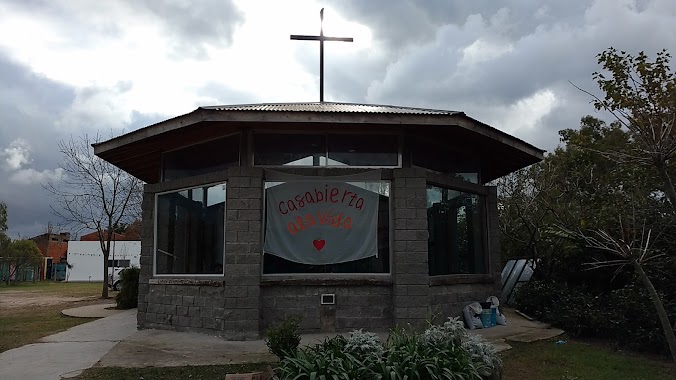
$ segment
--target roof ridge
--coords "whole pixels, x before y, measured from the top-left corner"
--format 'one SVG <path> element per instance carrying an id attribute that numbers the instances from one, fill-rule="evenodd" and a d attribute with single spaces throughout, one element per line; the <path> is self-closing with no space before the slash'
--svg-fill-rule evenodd
<path id="1" fill-rule="evenodd" d="M 388 113 L 395 110 L 402 111 L 416 111 L 423 113 L 453 115 L 464 115 L 465 112 L 448 110 L 415 107 L 362 103 L 340 102 L 280 102 L 278 103 L 260 103 L 238 104 L 226 105 L 200 106 L 199 109 L 210 110 L 237 110 L 244 111 L 248 110 L 263 111 L 275 111 L 275 108 L 288 108 L 284 111 L 309 112 L 357 112 Z M 340 106 L 344 106 L 343 110 Z"/>

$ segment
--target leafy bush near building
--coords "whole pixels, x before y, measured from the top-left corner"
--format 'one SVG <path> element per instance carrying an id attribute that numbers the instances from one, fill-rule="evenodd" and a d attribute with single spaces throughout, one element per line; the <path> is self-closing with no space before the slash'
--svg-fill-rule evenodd
<path id="1" fill-rule="evenodd" d="M 121 289 L 115 298 L 118 309 L 127 309 L 136 308 L 138 305 L 138 297 L 139 279 L 140 269 L 137 267 L 132 267 L 124 270 L 120 273 Z"/>
<path id="2" fill-rule="evenodd" d="M 299 329 L 301 318 L 300 316 L 291 316 L 272 326 L 267 329 L 265 342 L 271 353 L 272 353 L 282 359 L 287 356 L 291 356 L 295 354 L 301 339 Z"/>
<path id="3" fill-rule="evenodd" d="M 616 341 L 618 345 L 635 350 L 669 354 L 669 349 L 659 321 L 646 290 L 641 286 L 630 283 L 621 288 L 607 291 L 595 296 L 588 290 L 582 287 L 576 287 L 553 281 L 536 280 L 518 287 L 515 296 L 516 306 L 526 314 L 563 329 L 572 336 L 584 337 L 607 338 Z M 676 298 L 662 296 L 668 313 L 672 320 L 676 319 Z"/>
<path id="4" fill-rule="evenodd" d="M 363 379 L 386 380 L 415 379 L 425 380 L 448 379 L 497 379 L 501 377 L 502 363 L 493 346 L 479 337 L 469 335 L 465 330 L 462 322 L 456 319 L 450 319 L 441 326 L 431 326 L 423 332 L 418 332 L 401 328 L 391 331 L 387 343 L 383 344 L 379 341 L 377 335 L 359 330 L 352 332 L 349 338 L 339 336 L 326 340 L 320 344 L 298 350 L 296 354 L 283 358 L 276 371 L 280 379 Z"/>

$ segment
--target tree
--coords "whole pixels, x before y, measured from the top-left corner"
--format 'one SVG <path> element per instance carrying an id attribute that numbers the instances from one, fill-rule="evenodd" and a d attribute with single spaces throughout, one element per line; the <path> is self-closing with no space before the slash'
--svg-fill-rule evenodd
<path id="1" fill-rule="evenodd" d="M 4 202 L 0 202 L 0 233 L 4 234 L 7 230 L 8 226 L 7 225 L 7 207 L 5 203 Z"/>
<path id="2" fill-rule="evenodd" d="M 89 229 L 97 232 L 103 257 L 103 277 L 102 298 L 108 298 L 108 262 L 114 231 L 121 225 L 131 223 L 138 217 L 142 193 L 142 182 L 119 168 L 95 156 L 91 145 L 100 140 L 98 135 L 93 141 L 86 135 L 77 140 L 61 141 L 59 147 L 63 160 L 64 175 L 60 181 L 48 183 L 45 188 L 54 195 L 59 206 L 51 208 L 65 223 L 79 229 Z"/>
<path id="3" fill-rule="evenodd" d="M 676 211 L 676 192 L 670 172 L 676 150 L 676 133 L 674 129 L 676 121 L 676 76 L 669 67 L 670 55 L 665 49 L 658 53 L 654 61 L 650 61 L 645 53 L 641 52 L 635 57 L 623 51 L 618 51 L 611 47 L 598 55 L 598 62 L 610 76 L 598 71 L 592 74 L 599 88 L 606 94 L 602 99 L 586 91 L 581 90 L 593 97 L 594 108 L 607 110 L 628 131 L 634 147 L 629 151 L 609 151 L 605 153 L 622 163 L 635 162 L 645 166 L 651 166 L 655 168 L 663 183 L 663 190 L 666 194 L 674 211 Z"/>
<path id="4" fill-rule="evenodd" d="M 644 264 L 666 255 L 653 247 L 653 231 L 642 226 L 631 225 L 626 227 L 620 220 L 619 237 L 602 230 L 596 230 L 585 233 L 581 232 L 577 234 L 584 240 L 588 247 L 612 254 L 617 258 L 613 260 L 596 261 L 589 263 L 592 268 L 615 267 L 623 268 L 626 264 L 633 268 L 639 280 L 647 290 L 663 329 L 673 360 L 676 365 L 676 336 L 672 327 L 666 310 L 658 293 L 644 268 Z M 566 231 L 571 235 L 570 231 Z"/>
<path id="5" fill-rule="evenodd" d="M 9 244 L 9 248 L 5 249 L 1 258 L 3 265 L 8 267 L 6 282 L 8 286 L 12 277 L 16 277 L 28 268 L 34 268 L 39 266 L 43 262 L 43 257 L 35 242 L 28 240 L 15 240 Z"/>
<path id="6" fill-rule="evenodd" d="M 10 241 L 6 233 L 8 228 L 7 219 L 7 207 L 4 202 L 0 202 L 0 257 L 4 249 L 6 249 Z"/>

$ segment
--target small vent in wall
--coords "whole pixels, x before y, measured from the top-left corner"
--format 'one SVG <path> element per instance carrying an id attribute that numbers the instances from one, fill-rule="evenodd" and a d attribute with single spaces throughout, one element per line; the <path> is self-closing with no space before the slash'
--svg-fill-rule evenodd
<path id="1" fill-rule="evenodd" d="M 335 294 L 323 294 L 321 295 L 321 299 L 320 301 L 321 305 L 335 305 Z"/>

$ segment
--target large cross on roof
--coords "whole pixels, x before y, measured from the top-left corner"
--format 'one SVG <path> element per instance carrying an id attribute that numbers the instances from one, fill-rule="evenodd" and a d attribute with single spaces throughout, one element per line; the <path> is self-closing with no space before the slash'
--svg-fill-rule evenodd
<path id="1" fill-rule="evenodd" d="M 323 31 L 323 18 L 324 8 L 322 8 L 320 12 L 320 36 L 298 35 L 292 35 L 289 37 L 293 40 L 303 40 L 320 41 L 320 102 L 323 102 L 324 78 L 324 41 L 332 41 L 353 42 L 353 38 L 349 37 L 330 37 L 324 36 Z"/>

